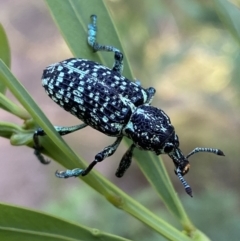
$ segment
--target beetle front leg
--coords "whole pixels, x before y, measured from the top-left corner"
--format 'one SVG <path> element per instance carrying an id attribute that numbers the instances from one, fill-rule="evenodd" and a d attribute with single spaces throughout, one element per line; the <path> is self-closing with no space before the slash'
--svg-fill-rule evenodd
<path id="1" fill-rule="evenodd" d="M 135 144 L 132 144 L 123 156 L 121 160 L 118 168 L 115 174 L 117 177 L 121 178 L 129 167 L 130 167 L 132 159 L 133 153 L 134 148 L 136 147 Z"/>
<path id="2" fill-rule="evenodd" d="M 153 99 L 156 92 L 155 88 L 151 87 L 149 87 L 149 88 L 145 90 L 147 95 L 146 100 L 144 102 L 145 104 L 149 104 L 150 105 Z M 141 82 L 137 79 L 133 82 L 139 86 L 141 86 Z"/>
<path id="3" fill-rule="evenodd" d="M 114 64 L 112 70 L 120 74 L 122 73 L 123 67 L 123 55 L 120 50 L 112 46 L 104 45 L 100 45 L 100 44 L 96 42 L 97 28 L 97 24 L 96 26 L 97 20 L 97 16 L 95 15 L 91 15 L 91 17 L 92 23 L 88 25 L 88 44 L 92 47 L 94 51 L 101 51 L 114 52 Z"/>
<path id="4" fill-rule="evenodd" d="M 122 140 L 123 137 L 118 137 L 115 142 L 111 145 L 104 148 L 103 151 L 102 151 L 96 155 L 94 160 L 86 169 L 76 168 L 72 170 L 60 171 L 56 171 L 55 175 L 59 178 L 67 178 L 71 177 L 84 176 L 88 174 L 97 163 L 102 161 L 106 158 L 114 154 L 119 145 Z"/>
<path id="5" fill-rule="evenodd" d="M 146 91 L 148 95 L 147 99 L 145 103 L 147 104 L 151 104 L 151 103 L 156 92 L 155 88 L 151 87 L 150 86 L 147 90 L 146 88 Z"/>
<path id="6" fill-rule="evenodd" d="M 37 158 L 42 164 L 48 164 L 51 162 L 45 158 L 41 152 L 42 148 L 39 141 L 39 136 L 44 136 L 46 135 L 45 131 L 41 128 L 38 128 L 34 133 L 33 137 L 34 149 L 34 154 Z M 68 127 L 54 126 L 55 129 L 61 136 L 64 135 L 71 133 L 84 128 L 88 125 L 84 123 L 82 124 Z"/>

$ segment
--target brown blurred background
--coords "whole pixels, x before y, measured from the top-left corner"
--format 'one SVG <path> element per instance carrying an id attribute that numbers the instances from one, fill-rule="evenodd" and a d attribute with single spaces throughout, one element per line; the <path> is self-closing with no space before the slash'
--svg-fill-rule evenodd
<path id="1" fill-rule="evenodd" d="M 195 224 L 214 240 L 239 240 L 240 232 L 240 209 L 239 202 L 240 164 L 239 160 L 240 136 L 239 108 L 240 104 L 240 53 L 238 44 L 220 21 L 212 4 L 207 1 L 158 1 L 154 0 L 144 1 L 140 4 L 135 0 L 129 1 L 107 1 L 135 75 L 141 82 L 144 87 L 154 86 L 158 90 L 152 105 L 162 108 L 168 113 L 180 139 L 181 149 L 186 154 L 197 146 L 221 148 L 227 157 L 220 157 L 209 154 L 199 154 L 191 158 L 191 170 L 186 178 L 194 190 L 194 199 L 189 199 L 173 172 L 173 164 L 167 156 L 162 157 L 174 184 Z M 99 225 L 96 219 L 93 225 L 95 200 L 103 205 L 104 215 L 110 211 L 106 203 L 93 191 L 77 179 L 60 180 L 54 177 L 55 169 L 65 169 L 52 161 L 49 166 L 40 165 L 33 155 L 33 151 L 26 147 L 14 147 L 10 145 L 9 140 L 0 138 L 0 201 L 54 213 L 85 224 L 117 233 L 126 232 L 124 228 L 116 230 Z M 42 70 L 50 64 L 72 56 L 56 27 L 43 1 L 23 0 L 0 0 L 0 20 L 6 31 L 10 42 L 13 72 L 33 97 L 53 124 L 66 126 L 80 123 L 78 119 L 65 112 L 48 98 L 41 86 Z M 126 148 L 123 143 L 114 155 L 95 167 L 99 171 L 128 193 L 140 199 L 144 204 L 157 212 L 163 208 L 154 192 L 148 190 L 149 185 L 134 162 L 122 180 L 113 175 Z M 81 131 L 65 137 L 70 146 L 87 161 L 91 162 L 97 152 L 107 145 L 113 140 L 90 128 L 86 128 Z M 1 110 L 1 120 L 22 124 L 19 120 Z M 121 220 L 120 213 L 111 207 L 117 218 Z M 79 215 L 84 206 L 84 215 L 79 220 Z M 149 191 L 153 197 L 149 201 Z M 209 222 L 205 224 L 207 214 Z M 93 7 L 93 14 L 98 10 Z M 139 229 L 138 222 L 135 228 Z M 71 212 L 77 208 L 77 212 Z"/>

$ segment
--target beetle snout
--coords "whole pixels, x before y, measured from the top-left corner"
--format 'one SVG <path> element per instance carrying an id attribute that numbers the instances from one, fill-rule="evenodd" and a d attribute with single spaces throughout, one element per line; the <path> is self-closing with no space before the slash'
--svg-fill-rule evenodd
<path id="1" fill-rule="evenodd" d="M 183 176 L 184 175 L 187 174 L 190 169 L 190 165 L 188 162 L 184 167 L 182 171 Z"/>
<path id="2" fill-rule="evenodd" d="M 181 171 L 181 175 L 183 176 L 187 174 L 189 172 L 190 168 L 190 164 L 189 163 L 184 166 L 182 167 L 176 167 L 176 169 L 174 171 L 177 176 L 177 170 L 180 170 Z"/>

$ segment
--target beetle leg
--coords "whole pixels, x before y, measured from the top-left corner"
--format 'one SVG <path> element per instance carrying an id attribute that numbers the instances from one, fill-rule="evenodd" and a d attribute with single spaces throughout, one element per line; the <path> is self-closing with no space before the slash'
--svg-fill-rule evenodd
<path id="1" fill-rule="evenodd" d="M 34 149 L 34 154 L 37 158 L 42 164 L 47 164 L 51 162 L 45 158 L 41 152 L 42 148 L 39 141 L 39 136 L 43 136 L 47 134 L 45 132 L 42 128 L 38 128 L 34 133 L 33 137 Z M 82 129 L 88 125 L 84 123 L 82 124 L 68 127 L 54 126 L 55 130 L 62 136 L 76 131 Z"/>
<path id="2" fill-rule="evenodd" d="M 135 82 L 134 80 L 135 84 L 138 84 L 136 85 L 141 86 L 141 84 L 140 80 L 136 79 L 135 78 Z"/>
<path id="3" fill-rule="evenodd" d="M 146 88 L 146 91 L 148 95 L 148 97 L 145 103 L 147 104 L 151 104 L 151 103 L 156 92 L 155 88 L 151 87 L 150 86 L 147 90 Z"/>
<path id="4" fill-rule="evenodd" d="M 91 15 L 91 17 L 92 23 L 88 25 L 88 44 L 92 47 L 95 52 L 100 51 L 114 52 L 114 64 L 112 70 L 120 74 L 122 73 L 123 67 L 123 55 L 120 50 L 112 46 L 106 45 L 100 45 L 100 44 L 96 42 L 97 28 L 97 24 L 96 26 L 97 20 L 97 16 L 95 15 Z"/>
<path id="5" fill-rule="evenodd" d="M 88 174 L 97 163 L 102 161 L 106 158 L 114 154 L 120 143 L 123 137 L 121 136 L 120 138 L 119 136 L 113 144 L 106 147 L 101 152 L 96 155 L 94 161 L 85 169 L 77 168 L 72 170 L 60 171 L 56 171 L 55 175 L 59 178 L 67 178 L 71 177 L 84 176 Z"/>
<path id="6" fill-rule="evenodd" d="M 133 153 L 134 148 L 136 147 L 135 144 L 132 144 L 123 156 L 121 160 L 118 168 L 115 174 L 119 178 L 123 176 L 127 169 L 130 167 L 132 159 Z"/>

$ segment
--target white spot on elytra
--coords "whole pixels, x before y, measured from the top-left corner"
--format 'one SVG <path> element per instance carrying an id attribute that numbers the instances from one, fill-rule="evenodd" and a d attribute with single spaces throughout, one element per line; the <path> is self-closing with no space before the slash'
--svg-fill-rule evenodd
<path id="1" fill-rule="evenodd" d="M 105 122 L 108 122 L 109 119 L 105 116 L 101 119 Z"/>
<path id="2" fill-rule="evenodd" d="M 77 112 L 77 109 L 74 107 L 72 107 L 71 110 L 75 112 Z"/>
<path id="3" fill-rule="evenodd" d="M 84 103 L 82 102 L 84 101 L 80 98 L 76 96 L 74 96 L 74 101 L 80 104 Z"/>
<path id="4" fill-rule="evenodd" d="M 55 94 L 56 98 L 61 99 L 62 99 L 62 95 L 58 93 Z"/>
<path id="5" fill-rule="evenodd" d="M 77 90 L 73 90 L 73 94 L 79 97 L 82 97 L 82 94 Z"/>
<path id="6" fill-rule="evenodd" d="M 84 92 L 84 88 L 82 87 L 78 87 L 78 89 L 80 92 Z"/>

